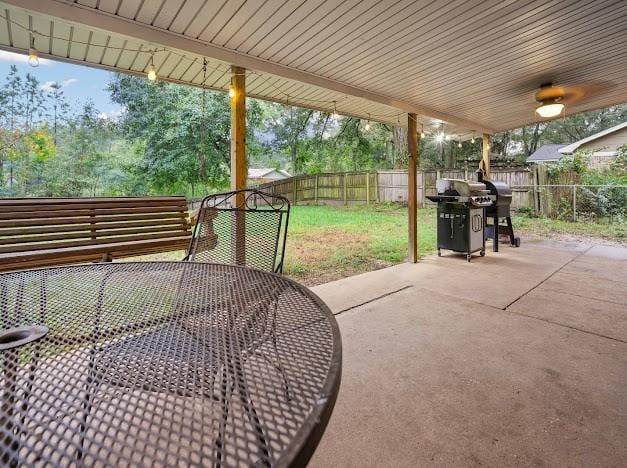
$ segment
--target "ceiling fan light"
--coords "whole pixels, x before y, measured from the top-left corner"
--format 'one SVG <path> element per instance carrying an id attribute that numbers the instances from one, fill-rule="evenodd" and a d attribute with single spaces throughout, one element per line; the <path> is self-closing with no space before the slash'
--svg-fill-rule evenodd
<path id="1" fill-rule="evenodd" d="M 537 114 L 544 118 L 550 118 L 558 116 L 563 112 L 565 106 L 561 103 L 552 100 L 543 102 L 541 106 L 536 109 Z"/>

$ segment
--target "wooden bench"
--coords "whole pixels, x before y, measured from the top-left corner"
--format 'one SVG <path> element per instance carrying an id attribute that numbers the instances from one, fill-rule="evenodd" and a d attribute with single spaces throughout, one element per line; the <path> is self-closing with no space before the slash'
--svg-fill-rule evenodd
<path id="1" fill-rule="evenodd" d="M 186 199 L 182 197 L 114 197 L 110 198 L 11 198 L 0 199 L 0 271 L 96 261 L 109 261 L 118 258 L 184 249 L 188 246 L 191 236 Z"/>

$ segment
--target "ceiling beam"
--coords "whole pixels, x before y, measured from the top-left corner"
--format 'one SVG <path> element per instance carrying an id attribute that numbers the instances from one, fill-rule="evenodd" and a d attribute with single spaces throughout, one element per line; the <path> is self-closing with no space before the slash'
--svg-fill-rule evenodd
<path id="1" fill-rule="evenodd" d="M 100 11 L 79 4 L 53 0 L 3 0 L 2 3 L 18 8 L 28 13 L 38 13 L 104 32 L 116 34 L 152 43 L 156 45 L 218 60 L 234 65 L 274 75 L 393 107 L 406 112 L 415 113 L 480 133 L 495 133 L 491 128 L 432 109 L 353 86 L 334 80 L 285 66 L 165 30 Z"/>

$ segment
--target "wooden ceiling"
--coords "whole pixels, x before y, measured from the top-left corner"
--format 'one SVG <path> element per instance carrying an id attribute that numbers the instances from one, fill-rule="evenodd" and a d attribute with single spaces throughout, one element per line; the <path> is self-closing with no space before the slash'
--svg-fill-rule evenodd
<path id="1" fill-rule="evenodd" d="M 473 132 L 493 132 L 519 127 L 536 121 L 534 95 L 540 84 L 548 81 L 578 90 L 577 98 L 567 102 L 566 113 L 575 113 L 627 102 L 627 2 L 620 0 L 263 0 L 4 0 L 0 5 L 0 48 L 25 52 L 29 46 L 29 29 L 34 32 L 37 49 L 53 58 L 132 73 L 144 73 L 152 55 L 144 50 L 165 49 L 153 55 L 159 78 L 222 90 L 228 89 L 230 64 L 247 68 L 247 88 L 250 96 L 330 111 L 336 106 L 339 113 L 406 126 L 406 112 L 416 112 L 426 131 L 443 121 L 446 133 L 470 138 Z M 203 80 L 202 57 L 209 59 L 208 76 Z"/>

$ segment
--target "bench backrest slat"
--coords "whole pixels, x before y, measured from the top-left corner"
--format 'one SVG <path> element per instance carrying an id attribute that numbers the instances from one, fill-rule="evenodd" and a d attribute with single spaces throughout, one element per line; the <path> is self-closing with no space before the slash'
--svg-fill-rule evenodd
<path id="1" fill-rule="evenodd" d="M 83 254 L 86 246 L 102 246 L 103 255 L 116 256 L 135 255 L 142 251 L 150 252 L 180 249 L 191 236 L 186 199 L 182 197 L 105 197 L 99 198 L 28 198 L 0 199 L 0 261 L 9 263 L 14 252 L 16 262 L 25 262 L 24 256 L 31 252 L 35 260 L 37 251 L 46 251 L 47 264 L 55 263 L 49 252 L 59 250 L 59 264 L 84 257 L 94 260 L 94 249 L 89 247 L 88 254 Z M 114 245 L 119 244 L 119 253 Z"/>

